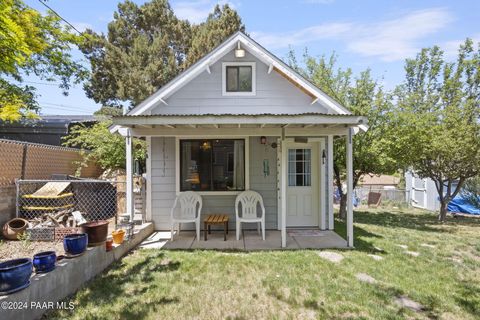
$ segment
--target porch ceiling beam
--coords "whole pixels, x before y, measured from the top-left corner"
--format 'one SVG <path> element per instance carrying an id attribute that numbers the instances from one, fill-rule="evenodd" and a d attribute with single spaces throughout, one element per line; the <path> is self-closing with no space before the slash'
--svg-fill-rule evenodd
<path id="1" fill-rule="evenodd" d="M 132 134 L 136 136 L 163 136 L 167 137 L 184 136 L 200 136 L 204 137 L 213 136 L 236 136 L 240 137 L 249 136 L 281 136 L 281 132 L 282 128 L 278 127 L 274 128 L 269 127 L 265 128 L 243 128 L 234 127 L 226 128 L 222 127 L 218 128 L 208 127 L 187 127 L 167 128 L 162 126 L 157 128 L 142 128 L 140 127 L 132 128 Z M 303 128 L 292 128 L 284 128 L 287 137 L 296 137 L 300 136 L 307 137 L 317 137 L 329 135 L 342 136 L 346 135 L 348 129 L 340 127 L 332 128 L 311 127 L 307 129 Z"/>
<path id="2" fill-rule="evenodd" d="M 171 129 L 175 129 L 176 127 L 174 125 L 164 124 L 162 125 L 164 126 Z"/>
<path id="3" fill-rule="evenodd" d="M 215 115 L 195 116 L 120 116 L 113 119 L 114 125 L 126 125 L 128 126 L 140 124 L 147 125 L 155 124 L 162 125 L 177 125 L 194 124 L 198 125 L 225 124 L 225 125 L 232 124 L 271 124 L 275 125 L 298 124 L 306 125 L 307 124 L 320 124 L 335 125 L 339 124 L 354 125 L 366 124 L 366 118 L 359 116 L 346 116 L 324 115 L 306 114 L 308 115 L 258 115 L 252 116 L 247 115 L 243 116 L 227 115 L 213 116 Z"/>

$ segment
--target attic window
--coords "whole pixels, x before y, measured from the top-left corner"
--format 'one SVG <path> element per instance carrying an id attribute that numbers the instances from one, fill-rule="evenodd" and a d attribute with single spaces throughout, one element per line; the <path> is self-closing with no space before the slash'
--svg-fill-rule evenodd
<path id="1" fill-rule="evenodd" d="M 224 96 L 233 95 L 255 95 L 255 62 L 229 62 L 227 63 L 223 63 L 222 78 L 222 91 Z"/>

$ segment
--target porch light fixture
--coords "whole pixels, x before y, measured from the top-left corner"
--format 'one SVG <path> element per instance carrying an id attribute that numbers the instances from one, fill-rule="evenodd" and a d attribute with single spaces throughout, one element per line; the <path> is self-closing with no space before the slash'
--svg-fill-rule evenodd
<path id="1" fill-rule="evenodd" d="M 260 138 L 260 142 L 263 146 L 264 145 L 267 143 L 267 138 L 265 136 L 261 136 Z"/>
<path id="2" fill-rule="evenodd" d="M 245 57 L 245 50 L 240 47 L 240 42 L 238 42 L 237 47 L 237 49 L 235 49 L 235 57 L 237 58 L 241 58 Z"/>
<path id="3" fill-rule="evenodd" d="M 325 148 L 322 152 L 322 164 L 325 164 L 326 159 L 326 155 Z"/>

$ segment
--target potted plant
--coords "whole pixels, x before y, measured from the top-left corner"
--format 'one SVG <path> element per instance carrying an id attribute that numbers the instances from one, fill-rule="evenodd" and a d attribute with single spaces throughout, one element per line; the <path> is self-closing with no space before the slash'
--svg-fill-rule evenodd
<path id="1" fill-rule="evenodd" d="M 124 240 L 125 230 L 121 229 L 115 231 L 113 231 L 112 234 L 113 241 L 115 244 L 119 244 L 123 243 Z"/>
<path id="2" fill-rule="evenodd" d="M 46 273 L 51 271 L 55 269 L 55 265 L 57 257 L 55 251 L 44 251 L 46 252 L 41 252 L 34 255 L 33 258 L 33 265 L 35 269 L 36 273 Z"/>
<path id="3" fill-rule="evenodd" d="M 106 240 L 108 233 L 108 227 L 109 221 L 105 221 L 99 220 L 101 221 L 95 221 L 84 224 L 81 226 L 84 233 L 88 234 L 88 242 L 89 246 L 95 246 L 102 245 Z"/>
<path id="4" fill-rule="evenodd" d="M 86 249 L 88 242 L 88 237 L 86 233 L 81 233 L 77 234 L 70 234 L 65 236 L 63 241 L 64 249 L 68 257 L 68 255 L 72 256 L 76 256 L 82 254 Z"/>
<path id="5" fill-rule="evenodd" d="M 31 259 L 24 258 L 6 261 L 0 264 L 0 295 L 9 294 L 21 290 L 29 286 L 30 282 L 30 277 L 32 273 L 32 263 Z"/>
<path id="6" fill-rule="evenodd" d="M 27 228 L 29 224 L 27 220 L 20 218 L 14 218 L 9 221 L 4 225 L 3 230 L 3 235 L 6 239 L 11 240 L 17 240 L 19 235 L 23 234 Z"/>

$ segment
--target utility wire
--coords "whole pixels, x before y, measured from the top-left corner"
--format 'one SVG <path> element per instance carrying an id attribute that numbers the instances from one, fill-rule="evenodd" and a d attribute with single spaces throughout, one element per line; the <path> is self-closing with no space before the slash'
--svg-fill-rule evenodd
<path id="1" fill-rule="evenodd" d="M 82 32 L 81 32 L 68 21 L 64 18 L 58 13 L 44 2 L 42 0 L 38 0 L 38 2 L 39 2 L 50 10 L 57 16 L 66 23 L 78 33 L 78 34 L 83 36 Z"/>

